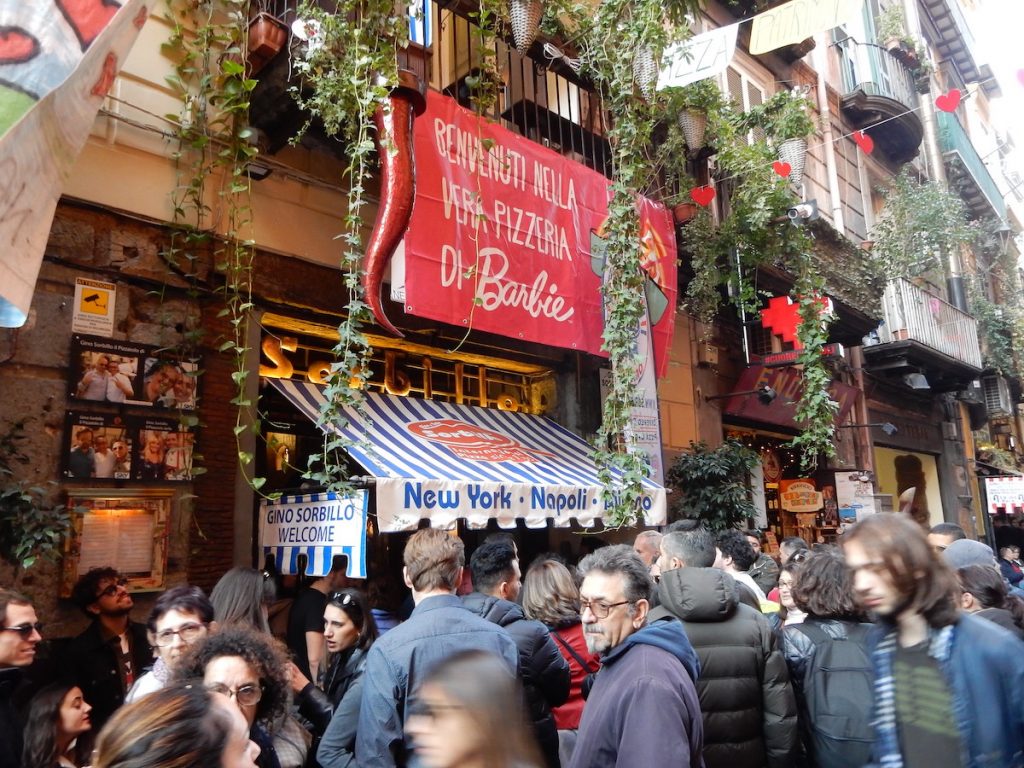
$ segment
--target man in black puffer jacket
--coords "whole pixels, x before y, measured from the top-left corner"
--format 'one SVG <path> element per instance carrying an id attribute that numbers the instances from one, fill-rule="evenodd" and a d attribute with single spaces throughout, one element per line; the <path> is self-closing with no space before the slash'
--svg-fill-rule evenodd
<path id="1" fill-rule="evenodd" d="M 515 603 L 521 587 L 521 575 L 517 556 L 511 544 L 503 541 L 490 541 L 478 547 L 469 561 L 475 591 L 463 598 L 464 606 L 481 617 L 504 628 L 512 637 L 518 647 L 520 658 L 520 672 L 536 736 L 549 768 L 559 768 L 558 738 L 551 707 L 564 703 L 569 694 L 570 669 L 543 623 L 526 619 L 521 607 Z"/>
<path id="2" fill-rule="evenodd" d="M 796 764 L 800 749 L 796 702 L 783 653 L 764 614 L 738 602 L 736 581 L 726 572 L 710 567 L 715 559 L 714 538 L 699 524 L 663 536 L 659 560 L 661 606 L 651 612 L 650 621 L 671 616 L 680 619 L 700 661 L 701 674 L 697 682 L 704 729 L 704 759 L 706 768 L 785 768 Z"/>

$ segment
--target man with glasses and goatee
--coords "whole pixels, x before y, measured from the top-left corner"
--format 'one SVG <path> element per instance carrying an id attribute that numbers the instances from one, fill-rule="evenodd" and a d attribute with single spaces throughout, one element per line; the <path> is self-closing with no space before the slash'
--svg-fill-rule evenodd
<path id="1" fill-rule="evenodd" d="M 78 579 L 72 590 L 71 599 L 91 620 L 90 626 L 68 644 L 67 651 L 59 661 L 63 675 L 82 689 L 85 698 L 91 705 L 92 734 L 98 734 L 109 717 L 124 703 L 127 692 L 153 661 L 145 624 L 130 621 L 130 612 L 135 604 L 126 587 L 127 583 L 113 567 L 93 568 Z"/>
<path id="2" fill-rule="evenodd" d="M 0 588 L 0 766 L 20 768 L 22 760 L 22 732 L 23 724 L 18 716 L 14 698 L 20 683 L 23 669 L 29 666 L 34 660 L 38 643 L 42 640 L 41 629 L 33 605 L 28 598 L 16 592 Z"/>
<path id="3" fill-rule="evenodd" d="M 653 585 L 646 565 L 628 545 L 606 546 L 585 557 L 578 566 L 583 580 L 580 590 L 581 619 L 588 650 L 601 654 L 602 667 L 596 677 L 585 706 L 569 768 L 626 768 L 632 766 L 673 766 L 692 768 L 702 767 L 703 733 L 700 706 L 695 686 L 700 667 L 697 656 L 678 620 L 668 619 L 648 623 L 649 600 Z"/>

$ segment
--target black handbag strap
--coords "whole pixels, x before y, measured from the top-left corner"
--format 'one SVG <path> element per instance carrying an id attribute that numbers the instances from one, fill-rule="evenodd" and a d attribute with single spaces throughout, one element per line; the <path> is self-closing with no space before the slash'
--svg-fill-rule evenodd
<path id="1" fill-rule="evenodd" d="M 587 662 L 583 660 L 573 647 L 560 635 L 558 631 L 552 630 L 550 634 L 567 650 L 576 661 L 584 672 L 589 672 L 589 666 Z"/>

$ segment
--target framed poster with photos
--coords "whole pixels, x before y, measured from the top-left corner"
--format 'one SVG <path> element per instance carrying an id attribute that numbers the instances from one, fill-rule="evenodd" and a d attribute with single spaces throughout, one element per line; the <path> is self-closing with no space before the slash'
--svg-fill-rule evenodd
<path id="1" fill-rule="evenodd" d="M 126 579 L 129 591 L 156 591 L 164 588 L 167 563 L 168 524 L 174 489 L 115 490 L 91 488 L 68 488 L 68 507 L 73 510 L 71 534 L 66 538 L 61 583 L 61 597 L 68 597 L 79 576 L 96 567 L 113 567 Z"/>

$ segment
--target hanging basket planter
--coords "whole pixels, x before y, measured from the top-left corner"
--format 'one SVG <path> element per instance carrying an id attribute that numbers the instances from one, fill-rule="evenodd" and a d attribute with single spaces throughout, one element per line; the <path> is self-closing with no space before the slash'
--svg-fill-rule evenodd
<path id="1" fill-rule="evenodd" d="M 649 102 L 653 100 L 656 90 L 659 67 L 652 51 L 648 48 L 637 49 L 633 62 L 633 74 L 634 80 L 644 98 Z"/>
<path id="2" fill-rule="evenodd" d="M 288 38 L 288 29 L 282 21 L 265 12 L 260 12 L 250 20 L 247 41 L 248 59 L 250 67 L 250 75 L 262 69 L 284 46 Z"/>
<path id="3" fill-rule="evenodd" d="M 509 14 L 514 44 L 518 52 L 525 55 L 538 36 L 543 9 L 540 0 L 509 0 Z"/>
<path id="4" fill-rule="evenodd" d="M 696 216 L 699 209 L 696 203 L 688 202 L 684 202 L 676 205 L 672 208 L 672 212 L 675 223 L 679 225 L 686 224 Z"/>
<path id="5" fill-rule="evenodd" d="M 703 147 L 707 123 L 707 116 L 701 112 L 689 109 L 678 112 L 677 121 L 687 146 L 691 151 L 695 151 Z"/>
<path id="6" fill-rule="evenodd" d="M 783 141 L 778 147 L 778 158 L 780 162 L 789 164 L 791 169 L 788 179 L 795 185 L 801 184 L 806 161 L 807 145 L 806 139 L 800 138 L 793 138 Z"/>

